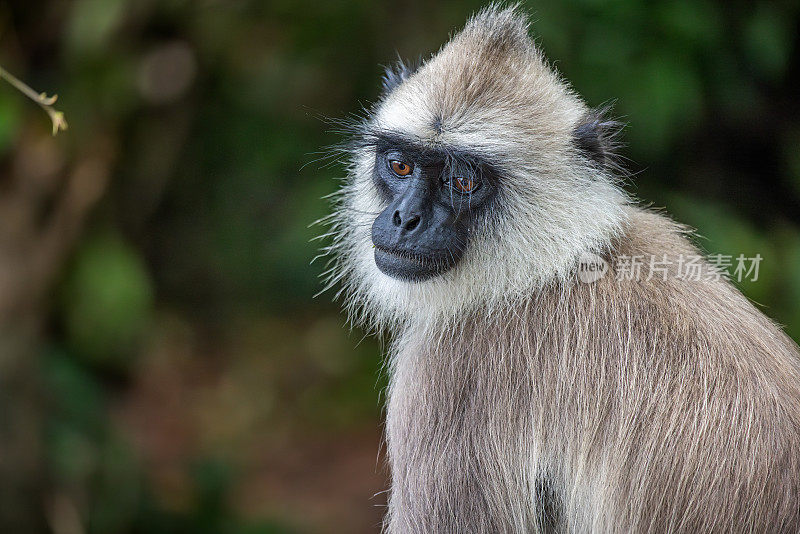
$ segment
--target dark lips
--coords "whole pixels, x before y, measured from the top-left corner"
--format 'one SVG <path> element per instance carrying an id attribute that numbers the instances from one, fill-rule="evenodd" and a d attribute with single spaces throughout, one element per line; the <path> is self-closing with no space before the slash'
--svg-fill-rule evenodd
<path id="1" fill-rule="evenodd" d="M 432 277 L 442 272 L 447 269 L 447 265 L 442 262 L 422 257 L 414 254 L 389 250 L 376 246 L 374 250 L 374 256 L 377 267 L 385 274 L 392 277 L 408 281 L 421 281 Z"/>
<path id="2" fill-rule="evenodd" d="M 425 259 L 420 256 L 410 253 L 395 251 L 384 248 L 383 247 L 375 246 L 375 250 L 392 257 L 407 261 L 413 262 L 417 263 L 421 265 L 428 263 Z"/>

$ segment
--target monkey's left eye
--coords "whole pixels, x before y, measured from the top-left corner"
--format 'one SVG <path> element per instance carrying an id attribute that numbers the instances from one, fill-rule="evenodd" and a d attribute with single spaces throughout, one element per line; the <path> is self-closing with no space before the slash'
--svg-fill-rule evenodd
<path id="1" fill-rule="evenodd" d="M 392 170 L 397 176 L 403 177 L 408 176 L 412 171 L 412 167 L 404 162 L 397 160 L 392 160 L 389 162 Z"/>
<path id="2" fill-rule="evenodd" d="M 477 189 L 479 183 L 478 181 L 468 177 L 454 177 L 451 182 L 451 187 L 457 191 L 461 193 L 468 193 L 472 192 Z"/>

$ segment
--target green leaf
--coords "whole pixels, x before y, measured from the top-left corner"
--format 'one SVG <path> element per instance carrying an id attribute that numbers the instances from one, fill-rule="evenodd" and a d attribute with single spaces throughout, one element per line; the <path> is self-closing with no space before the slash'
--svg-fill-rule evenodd
<path id="1" fill-rule="evenodd" d="M 127 359 L 137 351 L 144 330 L 150 320 L 153 297 L 152 283 L 142 261 L 133 250 L 116 235 L 110 234 L 89 239 L 79 250 L 73 267 L 66 280 L 63 306 L 69 343 L 79 356 L 95 363 L 115 367 L 125 365 Z"/>

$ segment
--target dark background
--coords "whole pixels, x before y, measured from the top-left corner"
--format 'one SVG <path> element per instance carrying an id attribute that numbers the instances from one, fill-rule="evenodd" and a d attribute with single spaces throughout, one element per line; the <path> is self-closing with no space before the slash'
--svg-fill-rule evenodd
<path id="1" fill-rule="evenodd" d="M 343 167 L 315 162 L 322 147 L 341 141 L 323 118 L 344 118 L 377 98 L 381 63 L 433 53 L 480 3 L 403 1 L 89 0 L 34 2 L 0 2 L 0 65 L 41 91 L 57 93 L 70 129 L 53 138 L 47 116 L 8 84 L 0 82 L 0 519 L 4 532 L 200 533 L 376 532 L 383 511 L 385 478 L 379 453 L 383 376 L 378 342 L 346 327 L 329 294 L 313 299 L 322 265 L 309 263 L 320 243 L 309 241 L 323 229 L 307 225 L 329 211 L 323 196 L 335 190 Z M 534 33 L 551 60 L 593 107 L 610 102 L 624 122 L 629 191 L 698 229 L 702 246 L 710 252 L 763 256 L 759 280 L 740 285 L 796 338 L 800 338 L 800 38 L 800 7 L 795 1 L 621 0 L 541 1 L 526 6 L 535 19 Z"/>

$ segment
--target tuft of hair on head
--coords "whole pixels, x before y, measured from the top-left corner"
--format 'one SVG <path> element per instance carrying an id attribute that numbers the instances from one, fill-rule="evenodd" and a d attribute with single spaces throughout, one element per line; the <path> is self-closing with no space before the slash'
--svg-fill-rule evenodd
<path id="1" fill-rule="evenodd" d="M 582 155 L 597 165 L 610 170 L 621 170 L 617 151 L 621 145 L 619 138 L 624 126 L 623 122 L 610 118 L 612 105 L 605 105 L 598 108 L 589 110 L 574 129 L 573 134 L 574 144 Z"/>
<path id="2" fill-rule="evenodd" d="M 480 44 L 479 48 L 500 55 L 514 49 L 523 49 L 533 46 L 528 33 L 529 23 L 527 17 L 523 14 L 519 3 L 507 5 L 499 3 L 491 3 L 473 15 L 466 24 L 460 35 L 467 36 Z M 415 73 L 424 63 L 421 58 L 415 63 L 406 62 L 399 56 L 394 63 L 384 67 L 381 96 L 385 97 L 398 87 Z"/>
<path id="3" fill-rule="evenodd" d="M 483 36 L 486 42 L 499 48 L 505 49 L 523 44 L 527 46 L 531 43 L 529 35 L 529 20 L 521 11 L 521 3 L 508 4 L 493 2 L 476 13 L 468 20 L 462 33 Z"/>

